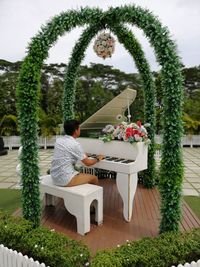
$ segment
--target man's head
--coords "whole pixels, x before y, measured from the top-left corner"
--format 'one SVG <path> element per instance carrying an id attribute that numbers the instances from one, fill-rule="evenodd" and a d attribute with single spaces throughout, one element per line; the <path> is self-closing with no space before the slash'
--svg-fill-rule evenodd
<path id="1" fill-rule="evenodd" d="M 75 120 L 68 120 L 64 122 L 64 129 L 66 134 L 74 137 L 79 137 L 80 135 L 80 125 L 79 121 Z"/>

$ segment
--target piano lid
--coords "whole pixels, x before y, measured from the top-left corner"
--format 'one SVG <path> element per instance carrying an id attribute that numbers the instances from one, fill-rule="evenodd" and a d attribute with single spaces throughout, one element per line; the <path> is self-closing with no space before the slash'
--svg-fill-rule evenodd
<path id="1" fill-rule="evenodd" d="M 85 121 L 80 125 L 81 129 L 81 130 L 85 130 L 90 129 L 96 130 L 104 128 L 106 125 L 110 124 L 115 125 L 113 124 L 117 124 L 120 122 L 117 119 L 117 115 L 121 114 L 122 116 L 122 120 L 120 120 L 121 121 L 126 120 L 126 118 L 124 114 L 127 109 L 128 109 L 128 105 L 130 106 L 135 99 L 136 95 L 136 90 L 129 88 L 127 88 L 117 96 L 105 105 L 99 110 L 91 116 Z"/>

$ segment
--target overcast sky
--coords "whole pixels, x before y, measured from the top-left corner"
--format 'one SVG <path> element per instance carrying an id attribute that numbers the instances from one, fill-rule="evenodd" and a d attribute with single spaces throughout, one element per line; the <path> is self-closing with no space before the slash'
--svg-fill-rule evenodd
<path id="1" fill-rule="evenodd" d="M 76 9 L 82 6 L 98 7 L 104 10 L 111 6 L 118 6 L 126 4 L 135 4 L 147 8 L 154 13 L 154 15 L 158 16 L 163 26 L 167 26 L 171 34 L 172 38 L 177 43 L 179 54 L 182 59 L 183 64 L 187 67 L 196 66 L 200 65 L 200 0 L 167 0 L 163 1 L 159 0 L 108 0 L 110 1 L 96 0 L 0 0 L 0 58 L 13 62 L 23 59 L 26 55 L 26 49 L 27 45 L 30 40 L 48 20 L 62 11 L 66 11 L 70 9 Z M 91 62 L 111 65 L 124 71 L 129 73 L 133 72 L 137 72 L 133 60 L 123 47 L 117 41 L 115 52 L 111 58 L 104 60 L 96 56 L 92 48 L 94 40 L 91 43 L 86 52 L 86 56 L 82 64 L 88 64 Z M 69 33 L 59 39 L 53 48 L 49 52 L 49 57 L 46 62 L 49 63 L 68 63 L 69 56 L 76 40 L 77 41 L 83 29 L 79 28 Z M 134 27 L 133 30 L 144 50 L 152 70 L 160 69 L 156 62 L 153 50 L 146 39 L 141 30 Z"/>

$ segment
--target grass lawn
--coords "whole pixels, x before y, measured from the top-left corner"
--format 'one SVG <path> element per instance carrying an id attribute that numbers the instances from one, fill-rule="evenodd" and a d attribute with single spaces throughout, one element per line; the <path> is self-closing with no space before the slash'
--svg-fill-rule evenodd
<path id="1" fill-rule="evenodd" d="M 184 196 L 184 199 L 186 202 L 190 207 L 199 219 L 200 219 L 200 197 L 192 196 Z"/>
<path id="2" fill-rule="evenodd" d="M 21 195 L 20 190 L 14 189 L 0 189 L 0 210 L 10 212 L 8 213 L 13 213 L 15 210 L 21 206 Z"/>

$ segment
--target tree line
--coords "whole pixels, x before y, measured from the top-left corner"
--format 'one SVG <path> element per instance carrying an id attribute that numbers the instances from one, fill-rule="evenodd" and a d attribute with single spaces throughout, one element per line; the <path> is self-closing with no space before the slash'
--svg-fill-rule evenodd
<path id="1" fill-rule="evenodd" d="M 144 98 L 141 79 L 139 73 L 125 73 L 111 66 L 91 63 L 90 66 L 80 66 L 77 78 L 76 85 L 75 112 L 75 117 L 82 122 L 92 115 L 114 97 L 124 90 L 128 86 L 137 90 L 137 96 L 130 109 L 132 121 L 140 120 L 144 123 L 144 113 L 143 109 L 144 103 Z M 64 77 L 67 65 L 63 64 L 44 64 L 41 74 L 41 86 L 39 116 L 39 134 L 46 137 L 59 133 L 60 129 L 59 124 L 62 123 L 62 101 Z M 0 135 L 18 135 L 19 133 L 17 118 L 16 103 L 16 88 L 18 75 L 22 62 L 18 62 L 12 63 L 4 60 L 0 60 Z M 185 79 L 184 84 L 184 100 L 183 113 L 184 129 L 186 134 L 200 134 L 200 66 L 189 68 L 183 68 L 183 74 Z M 157 133 L 162 133 L 162 114 L 163 108 L 162 95 L 163 95 L 161 83 L 162 78 L 159 72 L 153 72 L 157 93 L 157 99 L 155 107 L 156 111 L 156 117 Z"/>

